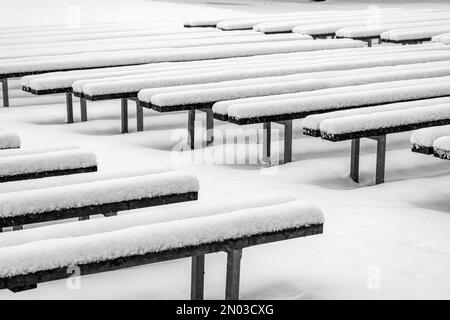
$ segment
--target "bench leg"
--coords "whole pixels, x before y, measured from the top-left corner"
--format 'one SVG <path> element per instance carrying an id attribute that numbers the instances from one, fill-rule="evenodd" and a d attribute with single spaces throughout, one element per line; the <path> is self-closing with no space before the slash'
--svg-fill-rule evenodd
<path id="1" fill-rule="evenodd" d="M 16 225 L 18 226 L 13 226 L 13 231 L 16 231 L 23 230 L 23 225 Z"/>
<path id="2" fill-rule="evenodd" d="M 240 269 L 241 264 L 242 252 L 242 248 L 237 250 L 232 250 L 227 253 L 227 268 L 226 283 L 226 287 L 225 300 L 238 300 L 239 298 Z"/>
<path id="3" fill-rule="evenodd" d="M 358 183 L 359 181 L 359 166 L 360 146 L 360 139 L 352 139 L 351 142 L 351 157 L 350 172 L 350 176 L 354 182 Z"/>
<path id="4" fill-rule="evenodd" d="M 204 300 L 204 281 L 205 255 L 201 255 L 196 255 L 192 256 L 191 273 L 191 300 Z"/>
<path id="5" fill-rule="evenodd" d="M 80 100 L 80 107 L 81 117 L 81 121 L 84 122 L 88 120 L 87 117 L 87 103 L 85 98 L 81 97 Z"/>
<path id="6" fill-rule="evenodd" d="M 212 109 L 205 109 L 204 111 L 206 114 L 206 122 L 207 138 L 206 145 L 208 146 L 213 144 L 214 142 L 214 120 L 213 113 Z"/>
<path id="7" fill-rule="evenodd" d="M 139 132 L 144 131 L 144 121 L 143 108 L 144 107 L 140 106 L 139 100 L 136 100 L 136 112 L 137 130 Z"/>
<path id="8" fill-rule="evenodd" d="M 77 219 L 80 221 L 89 220 L 90 216 L 89 218 L 89 215 L 85 215 L 87 216 L 81 216 Z"/>
<path id="9" fill-rule="evenodd" d="M 288 120 L 283 122 L 284 128 L 284 163 L 287 163 L 292 162 L 292 139 L 293 134 L 292 125 L 292 120 Z"/>
<path id="10" fill-rule="evenodd" d="M 377 137 L 377 151 L 376 172 L 376 176 L 375 183 L 378 184 L 384 183 L 385 177 L 385 169 L 386 147 L 386 135 L 381 136 Z"/>
<path id="11" fill-rule="evenodd" d="M 67 123 L 72 123 L 74 122 L 73 107 L 73 100 L 72 93 L 70 92 L 66 92 L 66 97 L 67 115 Z"/>
<path id="12" fill-rule="evenodd" d="M 8 83 L 8 79 L 6 78 L 2 79 L 1 78 L 2 86 L 2 91 L 3 103 L 3 107 L 9 107 L 9 98 Z"/>
<path id="13" fill-rule="evenodd" d="M 188 145 L 192 151 L 195 147 L 195 109 L 191 109 L 193 110 L 188 110 Z"/>
<path id="14" fill-rule="evenodd" d="M 271 122 L 267 122 L 263 124 L 263 162 L 266 163 L 271 163 L 270 159 L 271 155 Z"/>
<path id="15" fill-rule="evenodd" d="M 125 98 L 121 98 L 121 132 L 124 133 L 128 133 L 128 100 Z"/>

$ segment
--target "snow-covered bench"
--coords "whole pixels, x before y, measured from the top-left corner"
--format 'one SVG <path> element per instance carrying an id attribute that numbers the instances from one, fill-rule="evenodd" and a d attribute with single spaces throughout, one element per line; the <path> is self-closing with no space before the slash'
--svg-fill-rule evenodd
<path id="1" fill-rule="evenodd" d="M 409 131 L 421 128 L 448 125 L 450 124 L 450 103 L 434 105 L 399 109 L 386 111 L 382 109 L 372 113 L 340 116 L 338 111 L 334 116 L 321 121 L 319 128 L 322 139 L 335 142 L 349 140 L 352 142 L 351 149 L 351 157 L 350 176 L 355 182 L 359 182 L 359 160 L 360 138 L 367 138 L 377 140 L 376 184 L 383 183 L 385 175 L 386 141 L 386 135 L 400 132 Z M 307 129 L 304 133 L 308 133 Z"/>
<path id="2" fill-rule="evenodd" d="M 153 174 L 95 181 L 84 183 L 80 182 L 61 186 L 32 189 L 21 191 L 1 193 L 0 198 L 2 205 L 0 209 L 0 228 L 19 226 L 34 223 L 72 218 L 87 219 L 90 215 L 101 214 L 108 216 L 121 211 L 197 199 L 199 187 L 197 178 L 190 174 L 179 172 L 163 172 Z"/>
<path id="3" fill-rule="evenodd" d="M 266 195 L 265 199 L 260 196 L 255 198 L 200 201 L 182 206 L 168 206 L 131 216 L 111 217 L 107 222 L 100 219 L 45 227 L 0 235 L 0 289 L 8 289 L 15 292 L 37 288 L 39 283 L 63 279 L 71 276 L 67 269 L 77 265 L 81 276 L 178 259 L 192 257 L 191 272 L 191 299 L 200 300 L 204 298 L 205 254 L 227 252 L 227 264 L 225 298 L 231 300 L 239 299 L 240 269 L 243 248 L 323 233 L 324 216 L 320 209 L 310 203 Z"/>
<path id="4" fill-rule="evenodd" d="M 450 136 L 445 136 L 439 138 L 435 140 L 433 144 L 434 154 L 437 157 L 446 160 L 450 160 Z"/>
<path id="5" fill-rule="evenodd" d="M 450 24 L 449 23 L 439 26 L 433 26 L 417 28 L 403 29 L 395 29 L 391 30 L 381 33 L 381 41 L 386 42 L 406 44 L 410 44 L 421 43 L 427 41 L 431 41 L 432 37 L 441 34 L 450 32 Z"/>
<path id="6" fill-rule="evenodd" d="M 441 77 L 428 79 L 396 81 L 356 86 L 351 86 L 307 92 L 232 100 L 219 102 L 213 105 L 214 118 L 241 125 L 263 123 L 265 132 L 264 139 L 265 156 L 270 157 L 270 134 L 272 122 L 281 123 L 286 127 L 284 140 L 285 148 L 284 162 L 289 162 L 292 152 L 292 120 L 303 118 L 310 115 L 341 110 L 373 106 L 390 103 L 412 101 L 450 96 L 450 77 Z"/>
<path id="7" fill-rule="evenodd" d="M 17 133 L 14 132 L 9 130 L 4 130 L 0 129 L 0 151 L 6 149 L 13 149 L 20 148 L 21 144 L 21 142 L 20 138 Z"/>
<path id="8" fill-rule="evenodd" d="M 43 152 L 5 157 L 0 157 L 0 183 L 5 182 L 30 179 L 35 179 L 45 177 L 60 175 L 66 175 L 90 172 L 97 171 L 97 159 L 93 152 L 81 149 L 68 149 L 56 151 Z"/>
<path id="9" fill-rule="evenodd" d="M 441 126 L 443 127 L 429 128 L 421 129 L 413 132 L 411 136 L 410 140 L 412 147 L 412 151 L 418 153 L 429 155 L 434 154 L 434 150 L 433 145 L 434 141 L 440 137 L 450 135 L 450 126 Z"/>
<path id="10" fill-rule="evenodd" d="M 416 22 L 418 21 L 414 21 L 400 22 L 372 25 L 357 26 L 341 28 L 335 32 L 337 38 L 349 38 L 363 41 L 367 42 L 369 47 L 372 46 L 373 41 L 376 40 L 381 41 L 381 33 L 394 29 L 403 29 L 419 27 L 435 26 L 444 23 L 450 23 L 449 19 L 443 15 L 442 18 L 439 14 L 439 16 L 433 16 L 431 20 Z"/>
<path id="11" fill-rule="evenodd" d="M 343 71 L 339 71 L 312 73 L 306 73 L 297 75 L 249 79 L 196 85 L 191 85 L 141 90 L 138 94 L 139 104 L 144 107 L 153 109 L 159 112 L 167 112 L 187 110 L 191 113 L 195 113 L 195 110 L 209 110 L 216 102 L 225 100 L 301 92 L 337 87 L 400 80 L 427 78 L 450 75 L 450 67 L 447 62 L 417 64 L 375 68 L 366 68 Z M 189 127 L 189 138 L 191 149 L 194 145 L 194 138 L 195 129 L 193 123 Z M 209 137 L 207 143 L 211 143 L 214 137 Z"/>

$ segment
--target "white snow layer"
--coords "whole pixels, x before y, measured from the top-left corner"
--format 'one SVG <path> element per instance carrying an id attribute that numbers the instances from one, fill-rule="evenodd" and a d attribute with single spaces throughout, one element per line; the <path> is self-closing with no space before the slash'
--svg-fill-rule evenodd
<path id="1" fill-rule="evenodd" d="M 224 37 L 192 39 L 172 40 L 162 40 L 147 38 L 146 41 L 127 42 L 123 43 L 120 41 L 108 44 L 95 44 L 80 46 L 60 46 L 53 48 L 43 48 L 27 50 L 20 49 L 13 51 L 10 50 L 0 54 L 0 59 L 27 57 L 44 56 L 58 55 L 106 51 L 121 50 L 149 49 L 164 48 L 177 48 L 203 46 L 231 44 L 248 43 L 256 43 L 274 41 L 305 40 L 309 40 L 313 39 L 310 35 L 294 34 L 266 35 L 256 33 L 253 35 L 248 35 L 242 36 L 232 35 Z"/>
<path id="2" fill-rule="evenodd" d="M 441 34 L 450 32 L 450 24 L 440 26 L 434 26 L 417 28 L 403 29 L 397 29 L 386 31 L 381 34 L 381 38 L 385 40 L 399 41 L 410 40 L 416 40 L 432 38 L 433 36 Z"/>
<path id="3" fill-rule="evenodd" d="M 432 147 L 435 140 L 442 136 L 446 136 L 450 135 L 450 125 L 446 126 L 442 126 L 430 128 L 425 128 L 414 131 L 411 136 L 410 141 L 413 146 L 428 147 Z"/>
<path id="4" fill-rule="evenodd" d="M 381 112 L 399 110 L 409 109 L 418 107 L 436 105 L 446 103 L 450 104 L 450 97 L 444 97 L 442 98 L 428 99 L 405 102 L 395 103 L 363 108 L 352 109 L 311 115 L 305 118 L 302 123 L 303 128 L 316 131 L 320 129 L 321 122 L 325 120 L 351 116 L 356 115 L 362 115 L 371 114 L 377 112 Z"/>
<path id="5" fill-rule="evenodd" d="M 434 36 L 433 35 L 432 41 L 433 43 L 440 42 L 446 44 L 450 44 L 450 33 L 445 33 L 441 34 L 438 35 Z"/>
<path id="6" fill-rule="evenodd" d="M 30 173 L 34 173 L 52 171 L 85 168 L 97 166 L 97 160 L 95 154 L 91 151 L 80 149 L 75 149 L 71 150 L 64 150 L 40 153 L 4 157 L 0 157 L 0 176 L 4 177 Z"/>
<path id="7" fill-rule="evenodd" d="M 20 85 L 37 90 L 64 88 L 68 88 L 72 87 L 73 82 L 78 80 L 97 79 L 112 77 L 121 77 L 126 76 L 132 77 L 151 72 L 174 71 L 188 70 L 190 69 L 194 72 L 204 69 L 237 67 L 271 63 L 272 62 L 280 62 L 294 61 L 312 63 L 321 59 L 325 61 L 332 59 L 349 59 L 355 56 L 366 57 L 384 54 L 385 55 L 399 53 L 405 54 L 422 51 L 442 51 L 450 50 L 448 46 L 439 43 L 406 46 L 363 48 L 324 50 L 309 52 L 300 52 L 244 57 L 181 62 L 171 62 L 155 64 L 145 64 L 137 66 L 114 67 L 86 70 L 76 70 L 72 71 L 47 73 L 22 77 Z"/>
<path id="8" fill-rule="evenodd" d="M 434 141 L 433 146 L 435 152 L 440 158 L 450 160 L 450 136 L 443 136 L 445 137 L 441 137 Z"/>
<path id="9" fill-rule="evenodd" d="M 79 237 L 37 241 L 17 246 L 0 248 L 0 277 L 7 277 L 39 271 L 113 259 L 135 255 L 139 255 L 233 239 L 311 225 L 322 224 L 324 220 L 323 213 L 315 206 L 305 202 L 295 201 L 261 208 L 246 209 L 210 216 L 185 219 L 134 227 L 121 230 Z"/>
<path id="10" fill-rule="evenodd" d="M 75 208 L 96 205 L 149 198 L 174 194 L 178 194 L 190 192 L 197 192 L 199 189 L 199 183 L 196 177 L 191 174 L 180 172 L 167 172 L 161 173 L 110 180 L 98 181 L 65 186 L 53 187 L 0 194 L 0 203 L 2 203 L 0 210 L 0 216 L 7 217 L 29 214 L 34 214 L 68 208 Z"/>
<path id="11" fill-rule="evenodd" d="M 82 81 L 77 81 L 73 83 L 73 91 L 80 93 L 82 92 L 91 96 L 114 93 L 135 92 L 147 88 L 154 88 L 181 85 L 197 84 L 244 79 L 288 75 L 299 73 L 307 72 L 330 71 L 394 65 L 450 60 L 450 53 L 446 52 L 440 53 L 432 53 L 414 54 L 408 55 L 403 57 L 397 54 L 392 54 L 392 56 L 380 57 L 371 57 L 359 60 L 352 58 L 343 61 L 315 63 L 309 62 L 292 64 L 292 61 L 285 63 L 274 63 L 258 67 L 240 68 L 207 72 L 191 73 L 181 72 L 181 75 L 160 74 L 151 76 L 145 75 L 141 77 L 133 79 L 116 79 Z"/>
<path id="12" fill-rule="evenodd" d="M 21 142 L 20 138 L 17 133 L 14 132 L 9 130 L 0 130 L 0 150 L 5 149 L 11 149 L 20 148 Z M 4 151 L 0 151 L 0 155 L 2 152 Z"/>
<path id="13" fill-rule="evenodd" d="M 450 104 L 439 104 L 441 105 L 426 106 L 401 110 L 386 111 L 382 111 L 369 114 L 363 114 L 324 120 L 320 125 L 320 131 L 327 134 L 334 135 L 384 128 L 416 124 L 433 121 L 444 120 L 450 120 Z"/>
<path id="14" fill-rule="evenodd" d="M 8 233 L 0 233 L 0 247 L 4 247 L 13 246 L 39 240 L 54 239 L 83 236 L 108 232 L 124 229 L 132 227 L 183 219 L 216 215 L 243 209 L 256 208 L 289 202 L 296 199 L 286 194 L 273 193 L 261 195 L 243 195 L 239 197 L 227 197 L 209 198 L 205 200 L 192 201 L 168 205 L 163 207 L 159 206 L 144 209 L 146 210 L 129 214 L 109 217 L 107 221 L 104 219 L 97 219 L 73 222 L 62 224 L 54 224 L 37 228 L 21 230 L 20 232 Z"/>
<path id="15" fill-rule="evenodd" d="M 383 83 L 358 86 L 352 86 L 340 88 L 333 94 L 331 90 L 327 93 L 327 89 L 315 91 L 314 95 L 310 97 L 306 95 L 301 96 L 302 93 L 292 94 L 286 98 L 281 95 L 269 96 L 266 102 L 263 97 L 259 102 L 239 103 L 229 105 L 227 109 L 228 116 L 236 118 L 251 118 L 255 117 L 297 113 L 298 112 L 315 112 L 324 111 L 328 109 L 334 109 L 355 107 L 367 105 L 372 105 L 429 98 L 434 98 L 450 95 L 450 77 L 443 77 L 439 78 L 399 81 L 387 82 Z M 224 111 L 222 107 L 216 108 L 216 103 L 213 108 L 215 113 L 223 113 Z M 299 98 L 294 97 L 299 94 Z M 342 93 L 339 92 L 341 88 Z"/>
<path id="16" fill-rule="evenodd" d="M 364 47 L 364 42 L 356 41 L 349 39 L 336 39 L 338 40 L 320 41 L 299 40 L 297 41 L 285 41 L 245 44 L 222 45 L 202 47 L 192 47 L 167 49 L 133 50 L 56 56 L 49 56 L 44 59 L 31 59 L 27 58 L 9 59 L 2 60 L 0 64 L 0 74 L 20 72 L 31 72 L 46 71 L 108 66 L 117 66 L 131 64 L 155 63 L 162 62 L 200 60 L 233 57 L 271 54 L 292 52 L 311 51 L 327 49 L 350 48 Z"/>
<path id="17" fill-rule="evenodd" d="M 229 86 L 225 85 L 221 87 L 208 89 L 201 89 L 186 91 L 157 94 L 149 97 L 145 95 L 145 90 L 139 93 L 138 98 L 142 101 L 147 101 L 151 100 L 152 104 L 160 106 L 168 106 L 212 102 L 242 98 L 299 92 L 316 90 L 334 87 L 341 87 L 346 86 L 380 82 L 450 76 L 450 63 L 446 62 L 434 67 L 414 69 L 414 65 L 408 65 L 407 69 L 403 66 L 402 70 L 397 71 L 393 67 L 394 71 L 387 70 L 383 72 L 373 72 L 369 69 L 361 69 L 364 73 L 358 72 L 340 77 L 338 76 L 322 77 L 319 75 L 315 77 L 311 74 L 304 74 L 303 80 L 293 80 L 270 78 L 260 78 L 260 80 L 267 80 L 260 84 L 254 83 L 253 79 L 249 79 L 238 84 Z"/>

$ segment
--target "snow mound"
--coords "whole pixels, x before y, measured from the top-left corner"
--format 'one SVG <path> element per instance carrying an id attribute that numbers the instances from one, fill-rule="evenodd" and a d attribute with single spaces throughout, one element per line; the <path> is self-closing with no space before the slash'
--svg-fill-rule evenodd
<path id="1" fill-rule="evenodd" d="M 5 149 L 11 149 L 20 148 L 21 142 L 20 138 L 17 133 L 7 130 L 0 130 L 0 150 Z"/>

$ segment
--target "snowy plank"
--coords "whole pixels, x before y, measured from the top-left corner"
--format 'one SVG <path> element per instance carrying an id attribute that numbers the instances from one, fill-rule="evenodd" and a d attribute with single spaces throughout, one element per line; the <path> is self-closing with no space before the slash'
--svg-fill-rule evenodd
<path id="1" fill-rule="evenodd" d="M 447 62 L 430 64 L 399 66 L 379 69 L 375 68 L 358 69 L 345 72 L 313 73 L 290 77 L 279 77 L 261 78 L 256 81 L 252 79 L 237 81 L 228 85 L 226 82 L 218 84 L 216 88 L 198 89 L 183 91 L 178 91 L 153 95 L 149 91 L 145 90 L 140 91 L 138 95 L 139 100 L 147 106 L 151 106 L 160 111 L 167 109 L 172 110 L 174 106 L 183 106 L 195 104 L 215 103 L 219 101 L 252 97 L 282 94 L 317 90 L 329 88 L 402 80 L 417 79 L 450 76 L 450 64 Z"/>
<path id="2" fill-rule="evenodd" d="M 450 126 L 441 126 L 434 128 L 427 128 L 414 131 L 411 136 L 410 140 L 412 147 L 412 151 L 415 152 L 427 154 L 433 154 L 434 150 L 433 149 L 433 144 L 435 140 L 442 136 L 450 135 Z"/>
<path id="3" fill-rule="evenodd" d="M 450 53 L 429 53 L 413 54 L 405 56 L 401 56 L 397 54 L 388 55 L 383 58 L 379 57 L 369 57 L 366 59 L 349 59 L 342 61 L 324 61 L 321 63 L 292 64 L 292 60 L 286 63 L 277 63 L 267 64 L 263 66 L 246 68 L 242 67 L 228 70 L 224 70 L 186 74 L 182 71 L 182 75 L 157 75 L 145 76 L 134 79 L 110 79 L 106 81 L 78 81 L 73 83 L 73 92 L 78 96 L 82 95 L 90 100 L 111 99 L 125 97 L 135 97 L 140 90 L 147 88 L 158 88 L 170 86 L 197 84 L 255 78 L 290 75 L 309 72 L 330 71 L 394 65 L 447 60 L 450 58 Z"/>
<path id="4" fill-rule="evenodd" d="M 284 41 L 248 44 L 242 44 L 224 45 L 201 47 L 168 49 L 134 50 L 85 54 L 59 56 L 49 57 L 45 59 L 20 59 L 2 60 L 0 64 L 0 77 L 11 77 L 37 73 L 65 70 L 126 65 L 137 64 L 199 60 L 216 59 L 221 58 L 271 54 L 292 52 L 311 51 L 327 49 L 350 48 L 363 47 L 363 42 L 347 40 L 316 41 L 301 40 L 297 41 Z"/>
<path id="5" fill-rule="evenodd" d="M 327 112 L 360 107 L 372 106 L 390 103 L 442 97 L 450 95 L 450 77 L 442 77 L 438 78 L 400 81 L 387 82 L 379 84 L 373 84 L 332 89 L 318 90 L 311 93 L 302 93 L 292 94 L 286 98 L 281 95 L 269 96 L 266 102 L 262 97 L 258 102 L 238 103 L 229 105 L 225 110 L 229 121 L 240 124 L 283 120 L 301 118 L 311 114 Z M 216 103 L 213 108 L 216 117 L 222 118 L 223 111 L 220 107 L 216 109 Z"/>
<path id="6" fill-rule="evenodd" d="M 21 142 L 20 138 L 17 133 L 14 132 L 9 130 L 0 130 L 0 150 L 9 149 L 13 149 L 20 148 Z M 0 155 L 2 152 L 4 151 L 0 151 Z"/>
<path id="7" fill-rule="evenodd" d="M 37 228 L 23 230 L 19 232 L 9 233 L 0 233 L 0 247 L 14 246 L 31 242 L 36 241 L 92 235 L 140 226 L 177 220 L 216 215 L 244 209 L 259 208 L 293 201 L 296 199 L 291 196 L 284 194 L 271 193 L 271 194 L 258 195 L 252 194 L 235 197 L 224 197 L 210 198 L 193 202 L 188 202 L 161 207 L 159 206 L 147 209 L 145 212 L 137 212 L 132 215 L 123 215 L 111 217 L 106 222 L 102 219 L 87 220 L 69 223 L 44 226 Z"/>
<path id="8" fill-rule="evenodd" d="M 297 34 L 269 35 L 260 34 L 256 33 L 252 35 L 235 35 L 223 36 L 223 31 L 220 36 L 208 38 L 191 39 L 171 40 L 164 39 L 160 40 L 151 37 L 135 42 L 126 42 L 116 41 L 112 43 L 69 46 L 59 46 L 52 48 L 42 48 L 26 50 L 22 48 L 18 50 L 9 50 L 0 54 L 0 59 L 45 56 L 71 54 L 120 50 L 152 49 L 159 48 L 177 48 L 203 46 L 246 43 L 254 43 L 274 41 L 305 40 L 312 40 L 311 36 Z"/>
<path id="9" fill-rule="evenodd" d="M 240 67 L 253 65 L 257 66 L 274 62 L 295 62 L 299 63 L 304 62 L 313 63 L 322 60 L 325 62 L 331 59 L 348 59 L 352 57 L 365 57 L 384 54 L 385 55 L 399 53 L 405 54 L 414 52 L 427 51 L 444 51 L 449 50 L 449 47 L 442 44 L 435 43 L 424 45 L 416 45 L 397 47 L 358 48 L 350 49 L 345 49 L 323 50 L 311 52 L 276 54 L 257 56 L 183 62 L 179 62 L 152 64 L 147 64 L 136 66 L 104 68 L 98 69 L 57 72 L 26 76 L 21 79 L 21 84 L 24 90 L 37 94 L 42 94 L 71 91 L 74 82 L 79 81 L 80 87 L 74 91 L 82 91 L 82 85 L 87 82 L 81 80 L 97 79 L 94 81 L 100 81 L 99 79 L 119 77 L 132 77 L 155 71 L 155 72 L 184 70 L 188 71 L 196 72 L 203 69 L 221 68 Z"/>
<path id="10" fill-rule="evenodd" d="M 450 136 L 444 136 L 446 137 L 441 137 L 435 140 L 433 144 L 434 152 L 435 156 L 441 158 L 441 159 L 450 160 Z"/>
<path id="11" fill-rule="evenodd" d="M 111 261 L 115 259 L 168 251 L 177 249 L 193 247 L 236 239 L 244 239 L 252 236 L 280 232 L 287 230 L 311 226 L 322 225 L 324 221 L 323 213 L 314 205 L 299 201 L 285 203 L 259 208 L 244 209 L 211 216 L 184 219 L 129 228 L 121 230 L 79 237 L 37 241 L 18 246 L 0 248 L 0 254 L 2 258 L 0 262 L 0 287 L 4 288 L 8 278 L 15 276 L 31 274 L 45 270 L 51 270 L 76 265 L 81 267 L 86 264 L 104 261 Z"/>
<path id="12" fill-rule="evenodd" d="M 102 214 L 143 207 L 196 199 L 199 186 L 197 178 L 190 174 L 179 172 L 165 172 L 154 174 L 76 184 L 71 185 L 28 190 L 21 192 L 0 193 L 0 199 L 4 205 L 0 210 L 0 226 L 20 225 L 30 223 L 70 218 L 94 214 Z"/>
<path id="13" fill-rule="evenodd" d="M 95 171 L 97 170 L 97 160 L 95 154 L 91 151 L 79 149 L 64 150 L 54 151 L 4 157 L 0 157 L 0 182 L 40 178 L 48 176 L 81 173 Z"/>
<path id="14" fill-rule="evenodd" d="M 446 24 L 441 26 L 433 26 L 417 28 L 403 29 L 396 29 L 383 32 L 380 36 L 383 41 L 394 42 L 417 41 L 425 41 L 430 40 L 433 36 L 438 35 L 444 33 L 450 32 L 450 24 Z"/>
<path id="15" fill-rule="evenodd" d="M 413 130 L 421 128 L 445 125 L 450 124 L 450 104 L 439 104 L 441 105 L 424 106 L 416 108 L 410 108 L 401 110 L 383 111 L 366 114 L 361 114 L 323 120 L 320 125 L 321 137 L 326 140 L 335 141 L 339 141 L 384 135 L 394 133 Z"/>
<path id="16" fill-rule="evenodd" d="M 426 106 L 436 105 L 446 103 L 450 103 L 450 97 L 443 97 L 445 98 L 428 99 L 413 101 L 388 104 L 370 107 L 345 110 L 307 116 L 302 123 L 304 134 L 316 137 L 320 137 L 320 124 L 325 120 L 358 115 L 365 115 L 380 112 L 402 110 Z"/>

